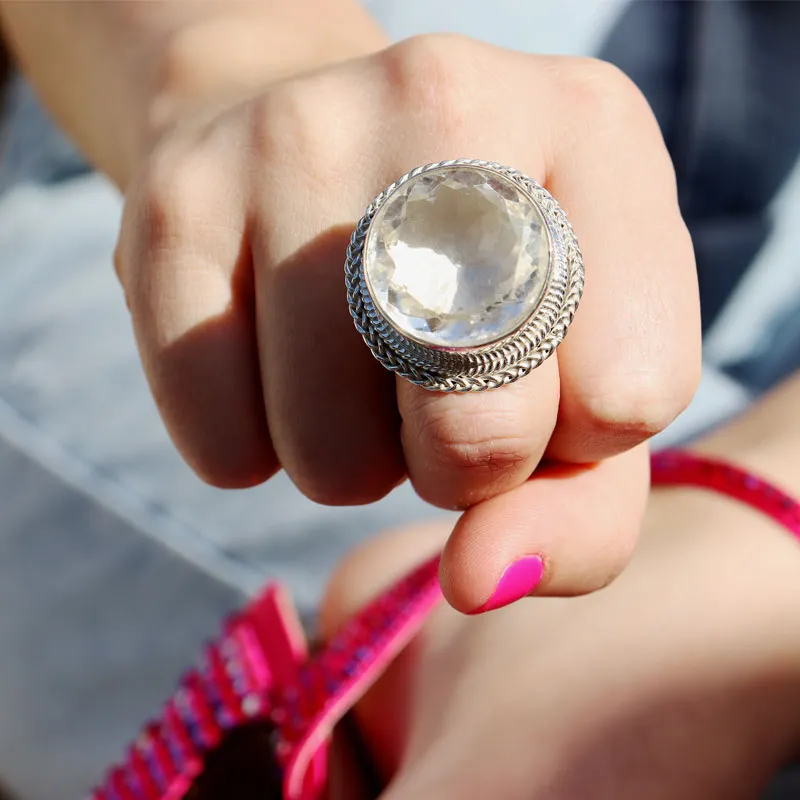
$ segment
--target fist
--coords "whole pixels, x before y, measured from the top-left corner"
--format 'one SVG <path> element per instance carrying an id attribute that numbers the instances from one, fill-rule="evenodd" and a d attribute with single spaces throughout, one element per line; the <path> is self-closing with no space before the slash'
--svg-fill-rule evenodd
<path id="1" fill-rule="evenodd" d="M 143 161 L 129 188 L 116 260 L 146 373 L 170 435 L 187 461 L 204 480 L 222 487 L 251 487 L 283 468 L 306 496 L 327 505 L 375 502 L 408 477 L 421 497 L 438 506 L 464 510 L 444 551 L 441 582 L 449 601 L 464 612 L 488 607 L 509 565 L 532 556 L 544 565 L 537 578 L 514 592 L 577 593 L 603 586 L 624 566 L 637 535 L 648 484 L 644 442 L 687 406 L 700 372 L 699 306 L 691 242 L 679 212 L 672 166 L 655 121 L 643 97 L 620 72 L 598 61 L 527 55 L 452 36 L 426 36 L 405 41 L 374 55 L 268 86 L 247 100 L 203 110 L 171 127 Z M 540 181 L 566 209 L 580 242 L 586 266 L 586 288 L 578 314 L 556 355 L 517 383 L 482 393 L 445 396 L 397 379 L 373 359 L 351 322 L 345 297 L 343 265 L 351 229 L 375 194 L 417 165 L 456 157 L 506 163 Z"/>

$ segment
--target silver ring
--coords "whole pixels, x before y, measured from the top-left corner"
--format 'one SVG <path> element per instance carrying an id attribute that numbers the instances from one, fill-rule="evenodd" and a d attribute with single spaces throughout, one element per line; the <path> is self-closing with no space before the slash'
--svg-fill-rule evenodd
<path id="1" fill-rule="evenodd" d="M 514 169 L 492 162 L 460 159 L 429 164 L 412 170 L 380 193 L 371 203 L 351 236 L 345 267 L 348 302 L 355 325 L 377 360 L 388 369 L 426 389 L 444 392 L 478 391 L 509 384 L 529 373 L 551 355 L 563 339 L 577 309 L 584 286 L 584 262 L 571 225 L 557 201 L 538 183 Z"/>

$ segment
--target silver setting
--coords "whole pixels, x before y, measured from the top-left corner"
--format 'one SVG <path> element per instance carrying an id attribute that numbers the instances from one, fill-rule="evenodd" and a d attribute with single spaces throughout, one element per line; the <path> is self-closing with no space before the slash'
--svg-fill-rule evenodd
<path id="1" fill-rule="evenodd" d="M 577 240 L 565 213 L 554 198 L 540 184 L 516 170 L 493 162 L 465 159 L 457 159 L 428 164 L 414 169 L 383 190 L 371 203 L 353 231 L 347 253 L 345 272 L 349 308 L 356 327 L 375 357 L 383 366 L 415 384 L 432 391 L 449 392 L 480 391 L 512 383 L 535 369 L 553 353 L 564 338 L 576 312 L 584 288 L 584 264 Z M 550 241 L 550 261 L 546 286 L 540 301 L 530 316 L 516 331 L 490 344 L 475 348 L 439 348 L 419 343 L 392 325 L 376 308 L 364 272 L 364 249 L 371 222 L 382 205 L 406 182 L 422 173 L 451 166 L 468 167 L 495 173 L 512 181 L 536 205 L 545 221 Z"/>

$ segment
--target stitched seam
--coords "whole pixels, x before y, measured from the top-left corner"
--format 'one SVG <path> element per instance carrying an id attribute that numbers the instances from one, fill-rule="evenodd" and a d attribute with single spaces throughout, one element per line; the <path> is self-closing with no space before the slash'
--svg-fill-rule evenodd
<path id="1" fill-rule="evenodd" d="M 256 592 L 263 585 L 263 577 L 257 569 L 245 559 L 225 549 L 188 523 L 180 519 L 162 503 L 148 498 L 126 484 L 109 470 L 92 463 L 72 452 L 60 441 L 48 435 L 31 420 L 23 415 L 0 395 L 0 436 L 71 486 L 121 518 L 141 533 L 224 585 L 249 594 Z M 157 535 L 149 528 L 153 518 L 158 521 L 162 535 Z"/>

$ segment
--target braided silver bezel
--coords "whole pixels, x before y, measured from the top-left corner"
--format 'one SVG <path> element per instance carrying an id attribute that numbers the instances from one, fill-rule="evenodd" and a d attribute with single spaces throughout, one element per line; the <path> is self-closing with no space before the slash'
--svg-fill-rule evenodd
<path id="1" fill-rule="evenodd" d="M 377 360 L 387 368 L 413 383 L 433 391 L 450 392 L 479 391 L 504 385 L 519 379 L 538 366 L 552 354 L 563 339 L 578 307 L 584 284 L 584 264 L 577 240 L 565 213 L 554 198 L 540 184 L 516 170 L 493 162 L 465 159 L 458 159 L 427 164 L 412 170 L 382 191 L 370 204 L 354 230 L 348 247 L 345 271 L 349 309 L 357 329 Z M 468 167 L 497 174 L 511 181 L 535 204 L 545 221 L 550 241 L 550 255 L 546 287 L 539 302 L 527 320 L 515 331 L 492 343 L 476 348 L 437 348 L 415 341 L 391 324 L 376 307 L 364 271 L 364 249 L 371 223 L 381 206 L 406 182 L 422 173 L 454 166 Z"/>

